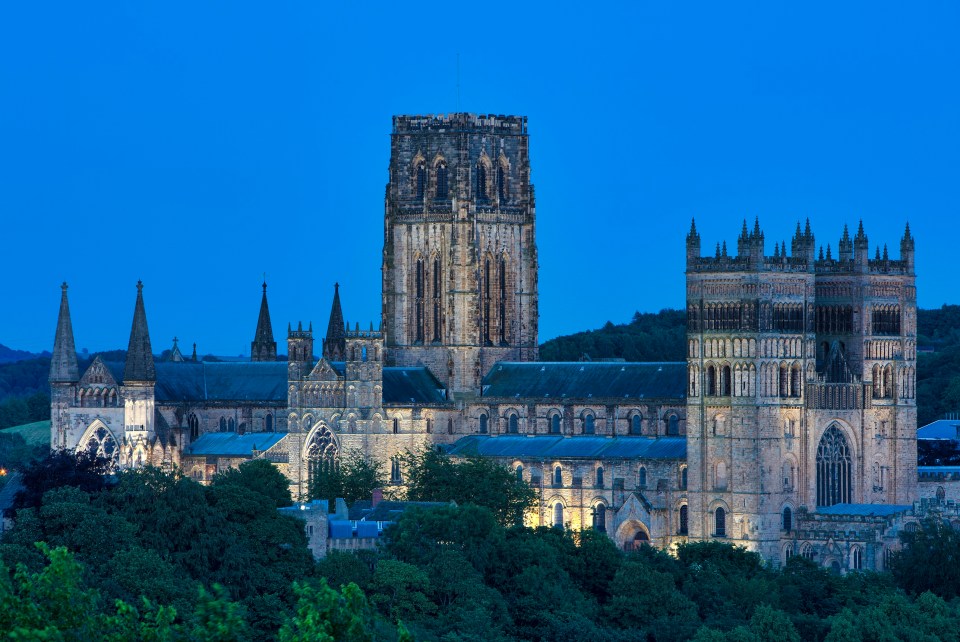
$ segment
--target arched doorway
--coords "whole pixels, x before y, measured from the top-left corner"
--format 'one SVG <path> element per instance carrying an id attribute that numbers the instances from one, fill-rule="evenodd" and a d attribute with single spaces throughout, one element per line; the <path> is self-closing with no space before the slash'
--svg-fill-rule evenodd
<path id="1" fill-rule="evenodd" d="M 636 550 L 640 547 L 651 544 L 651 540 L 649 531 L 645 524 L 636 519 L 631 519 L 618 526 L 616 540 L 624 551 L 629 551 Z"/>

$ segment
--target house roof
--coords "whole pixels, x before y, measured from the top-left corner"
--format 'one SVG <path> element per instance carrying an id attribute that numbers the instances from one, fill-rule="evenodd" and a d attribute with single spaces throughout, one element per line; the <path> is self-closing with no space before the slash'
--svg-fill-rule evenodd
<path id="1" fill-rule="evenodd" d="M 560 362 L 556 363 L 538 362 L 529 363 L 503 362 L 495 365 L 484 378 L 482 384 L 482 395 L 486 397 L 571 398 L 602 398 L 635 399 L 654 398 L 685 399 L 687 380 L 686 364 L 682 362 L 649 363 L 639 362 Z"/>
<path id="2" fill-rule="evenodd" d="M 254 450 L 261 451 L 267 450 L 286 437 L 287 433 L 260 432 L 241 434 L 229 432 L 217 433 L 208 433 L 201 436 L 188 447 L 186 456 L 251 457 Z"/>
<path id="3" fill-rule="evenodd" d="M 548 459 L 568 459 L 572 458 L 595 459 L 684 459 L 686 455 L 686 439 L 682 437 L 662 437 L 622 436 L 618 437 L 537 435 L 533 436 L 506 435 L 493 437 L 489 436 L 471 435 L 460 439 L 451 446 L 447 453 L 456 456 L 468 457 L 473 456 Z"/>
<path id="4" fill-rule="evenodd" d="M 938 420 L 917 429 L 917 439 L 934 440 L 960 440 L 960 421 L 956 420 Z"/>

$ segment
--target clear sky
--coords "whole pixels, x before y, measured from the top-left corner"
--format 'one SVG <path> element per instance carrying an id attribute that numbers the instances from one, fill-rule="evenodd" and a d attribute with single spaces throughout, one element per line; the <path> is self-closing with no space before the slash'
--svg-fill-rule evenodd
<path id="1" fill-rule="evenodd" d="M 52 348 L 61 281 L 68 280 L 77 347 L 93 350 L 126 347 L 139 278 L 143 283 L 154 350 L 168 348 L 175 334 L 204 353 L 247 354 L 256 324 L 262 274 L 267 273 L 273 325 L 283 353 L 287 321 L 326 326 L 334 281 L 340 281 L 345 317 L 352 322 L 379 319 L 383 203 L 392 115 L 461 111 L 528 115 L 540 255 L 540 339 L 629 319 L 633 312 L 683 306 L 684 236 L 694 215 L 707 252 L 720 239 L 733 246 L 743 218 L 760 217 L 771 255 L 774 240 L 789 240 L 798 218 L 810 217 L 818 243 L 836 244 L 844 223 L 863 219 L 871 244 L 888 243 L 895 257 L 906 220 L 915 232 L 920 305 L 959 303 L 954 273 L 960 199 L 960 2 L 699 3 L 514 3 L 166 2 L 6 2 L 0 9 L 0 261 L 5 283 L 0 312 L 0 344 L 37 351 Z"/>

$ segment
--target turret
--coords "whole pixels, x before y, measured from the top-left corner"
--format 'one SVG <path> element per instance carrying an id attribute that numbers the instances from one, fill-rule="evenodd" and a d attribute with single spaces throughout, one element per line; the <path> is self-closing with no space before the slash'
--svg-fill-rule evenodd
<path id="1" fill-rule="evenodd" d="M 915 267 L 915 243 L 910 231 L 909 223 L 907 223 L 904 234 L 900 244 L 901 252 L 901 260 L 903 261 L 905 270 L 908 274 L 913 274 Z"/>
<path id="2" fill-rule="evenodd" d="M 852 261 L 854 257 L 854 251 L 853 242 L 849 235 L 848 226 L 844 225 L 843 235 L 839 243 L 839 257 L 840 261 L 845 262 Z"/>
<path id="3" fill-rule="evenodd" d="M 372 322 L 368 331 L 360 330 L 357 323 L 356 329 L 345 331 L 345 380 L 349 382 L 348 387 L 354 391 L 355 398 L 347 400 L 349 406 L 360 408 L 380 408 L 382 403 L 383 336 L 380 330 L 374 330 Z"/>
<path id="4" fill-rule="evenodd" d="M 137 467 L 151 463 L 149 454 L 154 441 L 155 405 L 155 390 L 156 374 L 142 292 L 143 288 L 142 281 L 137 282 L 137 295 L 124 372 L 122 391 L 124 402 L 124 440 L 121 448 L 120 465 L 127 467 Z"/>
<path id="5" fill-rule="evenodd" d="M 692 219 L 690 230 L 686 237 L 686 248 L 687 268 L 690 269 L 695 266 L 700 257 L 701 239 L 699 233 L 697 232 L 694 219 Z"/>
<path id="6" fill-rule="evenodd" d="M 329 361 L 345 361 L 345 342 L 344 323 L 339 295 L 339 284 L 335 282 L 335 290 L 327 331 L 322 346 L 322 357 Z"/>
<path id="7" fill-rule="evenodd" d="M 254 339 L 251 345 L 251 361 L 257 362 L 270 361 L 276 361 L 277 351 L 277 344 L 274 338 L 270 317 L 267 298 L 267 285 L 265 280 L 262 285 L 262 297 L 259 315 Z"/>
<path id="8" fill-rule="evenodd" d="M 867 236 L 864 231 L 862 219 L 859 223 L 857 235 L 854 239 L 854 261 L 855 267 L 858 271 L 867 272 L 869 264 L 869 245 Z"/>

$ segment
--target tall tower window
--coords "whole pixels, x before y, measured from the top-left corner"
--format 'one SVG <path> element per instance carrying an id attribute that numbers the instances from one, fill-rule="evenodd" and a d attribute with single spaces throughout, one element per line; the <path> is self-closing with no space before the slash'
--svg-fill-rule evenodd
<path id="1" fill-rule="evenodd" d="M 440 292 L 441 286 L 441 276 L 440 261 L 439 257 L 435 257 L 433 268 L 433 341 L 440 342 L 441 324 L 441 296 Z"/>
<path id="2" fill-rule="evenodd" d="M 487 173 L 485 165 L 482 163 L 478 163 L 476 173 L 477 179 L 476 194 L 478 200 L 486 199 L 488 198 L 487 189 Z"/>
<path id="3" fill-rule="evenodd" d="M 817 507 L 830 506 L 841 503 L 850 503 L 852 494 L 852 458 L 848 444 L 843 434 L 835 425 L 831 425 L 825 432 L 819 443 L 816 459 Z"/>
<path id="4" fill-rule="evenodd" d="M 505 170 L 502 164 L 498 166 L 497 173 L 497 183 L 498 197 L 501 201 L 505 201 L 507 197 L 507 193 L 505 179 Z"/>
<path id="5" fill-rule="evenodd" d="M 488 258 L 484 264 L 483 286 L 484 290 L 483 295 L 483 341 L 484 345 L 491 345 L 491 268 L 490 261 Z"/>
<path id="6" fill-rule="evenodd" d="M 422 343 L 424 340 L 424 262 L 422 258 L 418 258 L 416 263 L 415 284 L 415 341 Z"/>
<path id="7" fill-rule="evenodd" d="M 499 339 L 501 345 L 507 345 L 506 322 L 506 301 L 507 297 L 506 274 L 506 260 L 501 256 L 499 268 L 499 288 L 500 292 L 499 313 Z"/>
<path id="8" fill-rule="evenodd" d="M 448 176 L 446 163 L 440 162 L 435 166 L 436 178 L 435 198 L 440 199 L 446 199 L 448 196 Z"/>
<path id="9" fill-rule="evenodd" d="M 422 162 L 418 164 L 416 172 L 416 198 L 423 198 L 425 194 L 426 184 L 426 172 L 424 163 Z"/>
<path id="10" fill-rule="evenodd" d="M 683 535 L 688 535 L 688 506 L 685 504 L 680 507 L 679 512 L 679 523 L 678 534 Z"/>

